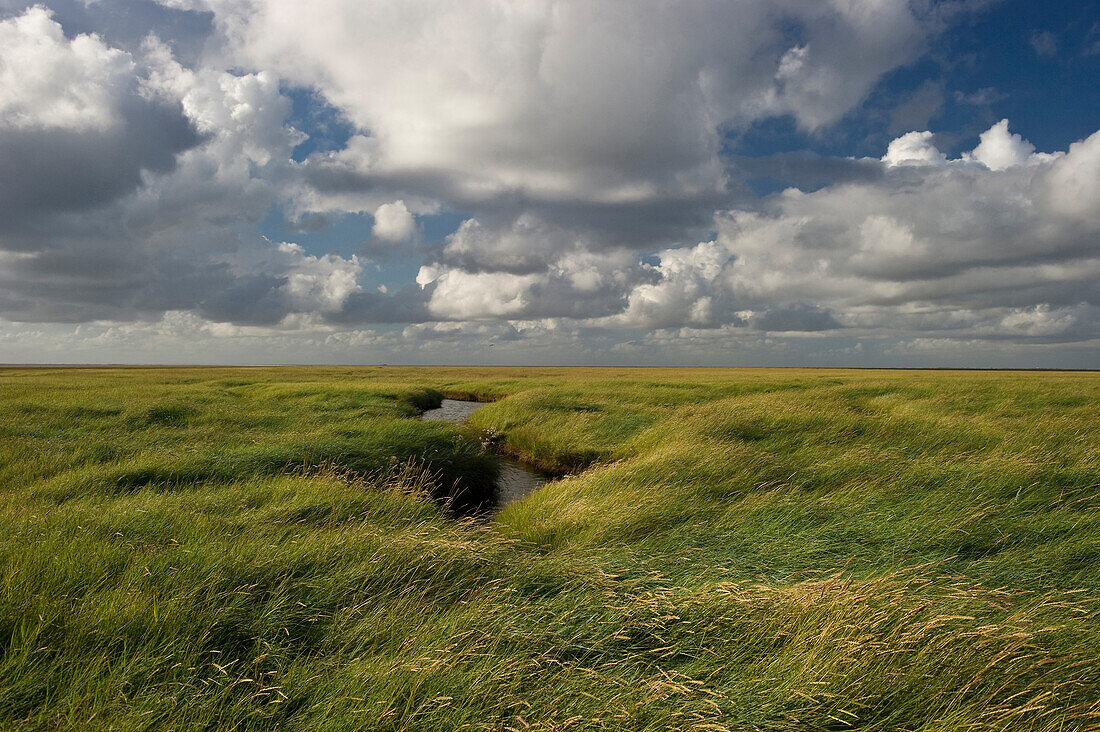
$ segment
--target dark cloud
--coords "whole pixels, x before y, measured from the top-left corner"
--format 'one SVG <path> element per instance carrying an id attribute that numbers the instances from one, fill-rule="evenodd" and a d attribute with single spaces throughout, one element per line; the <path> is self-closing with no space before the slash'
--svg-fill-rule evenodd
<path id="1" fill-rule="evenodd" d="M 348 326 L 385 323 L 421 323 L 432 319 L 427 306 L 431 292 L 411 284 L 392 294 L 386 294 L 378 292 L 357 292 L 348 296 L 341 309 L 324 315 L 325 322 L 335 325 Z"/>
<path id="2" fill-rule="evenodd" d="M 27 221 L 62 213 L 103 206 L 136 189 L 142 184 L 142 172 L 167 173 L 174 168 L 177 154 L 201 143 L 202 138 L 177 104 L 128 96 L 118 100 L 118 111 L 123 122 L 105 131 L 46 128 L 11 129 L 0 132 L 0 234 L 20 230 Z M 0 249 L 6 242 L 0 238 Z"/>
<path id="3" fill-rule="evenodd" d="M 731 156 L 726 159 L 731 173 L 745 179 L 764 179 L 776 182 L 782 187 L 792 186 L 804 190 L 814 190 L 825 186 L 853 182 L 866 182 L 878 180 L 884 176 L 884 167 L 878 159 L 859 159 L 847 157 L 826 156 L 810 151 L 797 151 L 772 154 L 767 156 Z"/>
<path id="4" fill-rule="evenodd" d="M 915 130 L 919 131 L 928 129 L 930 122 L 940 116 L 943 111 L 945 99 L 943 83 L 939 81 L 927 80 L 903 102 L 899 104 L 891 111 L 890 122 L 888 129 L 889 134 L 896 135 Z"/>
<path id="5" fill-rule="evenodd" d="M 748 320 L 749 326 L 757 330 L 773 332 L 810 332 L 830 330 L 842 327 L 830 311 L 806 302 L 797 302 L 781 307 L 773 307 L 754 314 Z"/>

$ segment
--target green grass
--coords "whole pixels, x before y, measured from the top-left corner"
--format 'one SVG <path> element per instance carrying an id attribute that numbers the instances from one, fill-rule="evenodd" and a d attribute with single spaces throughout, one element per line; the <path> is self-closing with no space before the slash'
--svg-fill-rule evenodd
<path id="1" fill-rule="evenodd" d="M 896 372 L 775 370 L 286 368 L 282 369 L 0 369 L 0 729 L 214 729 L 999 730 L 1100 730 L 1100 375 L 1089 373 Z M 445 395 L 491 401 L 471 423 L 503 434 L 506 448 L 557 472 L 584 471 L 549 485 L 486 522 L 457 519 L 441 498 L 484 491 L 496 468 L 472 432 L 412 418 Z"/>

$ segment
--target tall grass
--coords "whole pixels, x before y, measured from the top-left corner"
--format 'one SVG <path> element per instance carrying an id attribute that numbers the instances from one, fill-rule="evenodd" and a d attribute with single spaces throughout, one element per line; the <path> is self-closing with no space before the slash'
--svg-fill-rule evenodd
<path id="1" fill-rule="evenodd" d="M 284 369 L 0 370 L 0 727 L 14 729 L 318 729 L 1100 730 L 1100 459 L 1099 378 L 1095 374 L 724 370 Z M 507 508 L 490 522 L 457 519 L 438 500 L 457 490 L 481 490 L 493 477 L 492 461 L 469 431 L 411 418 L 444 395 L 494 401 L 473 416 L 474 426 L 501 432 L 508 448 L 558 471 L 580 471 Z"/>

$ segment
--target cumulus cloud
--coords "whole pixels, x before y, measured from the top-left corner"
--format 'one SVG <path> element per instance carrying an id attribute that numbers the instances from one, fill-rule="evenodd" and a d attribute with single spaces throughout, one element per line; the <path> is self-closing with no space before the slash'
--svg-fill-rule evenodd
<path id="1" fill-rule="evenodd" d="M 914 130 L 890 142 L 886 153 L 882 159 L 886 165 L 892 167 L 900 165 L 934 165 L 944 163 L 947 156 L 936 148 L 933 134 L 928 131 L 919 132 Z"/>
<path id="2" fill-rule="evenodd" d="M 469 269 L 461 265 L 435 263 L 421 267 L 416 281 L 429 296 L 429 310 L 435 318 L 453 320 L 492 318 L 541 318 L 554 317 L 584 319 L 613 314 L 622 311 L 631 288 L 639 282 L 653 279 L 646 267 L 637 261 L 633 254 L 623 250 L 602 253 L 577 250 L 562 254 L 544 266 L 521 272 Z"/>
<path id="3" fill-rule="evenodd" d="M 422 267 L 416 281 L 423 287 L 434 285 L 429 308 L 432 313 L 440 317 L 461 320 L 516 316 L 524 312 L 528 304 L 527 292 L 536 279 L 531 275 L 515 275 L 501 272 L 483 273 L 471 273 L 460 270 L 440 271 L 432 267 Z"/>
<path id="4" fill-rule="evenodd" d="M 61 27 L 44 7 L 35 6 L 22 15 L 0 22 L 0 122 L 5 128 L 23 129 L 32 127 L 103 131 L 121 123 L 116 107 L 118 95 L 132 84 L 133 63 L 128 53 L 108 47 L 94 36 L 82 35 L 70 41 L 64 37 Z"/>
<path id="5" fill-rule="evenodd" d="M 448 266 L 470 270 L 492 270 L 523 274 L 546 270 L 563 255 L 572 252 L 585 252 L 600 248 L 598 243 L 587 232 L 581 233 L 564 226 L 553 224 L 533 214 L 525 213 L 514 218 L 496 222 L 483 222 L 476 218 L 464 220 L 454 233 L 446 236 L 439 260 Z"/>
<path id="6" fill-rule="evenodd" d="M 1055 215 L 1066 217 L 1065 226 L 1077 225 L 1093 231 L 1100 228 L 1100 133 L 1095 133 L 1085 140 L 1077 142 L 1070 146 L 1068 154 L 1047 167 L 1042 176 L 1042 186 L 1038 193 L 1043 197 L 1036 203 L 1046 206 Z"/>
<path id="7" fill-rule="evenodd" d="M 331 314 L 358 290 L 359 261 L 330 254 L 312 256 L 293 244 L 274 243 L 242 227 L 259 220 L 279 198 L 281 181 L 294 178 L 290 152 L 303 136 L 285 124 L 291 105 L 269 73 L 235 74 L 213 68 L 190 69 L 180 64 L 168 47 L 152 36 L 133 52 L 111 47 L 99 35 L 68 35 L 48 10 L 35 6 L 0 23 L 0 202 L 0 313 L 18 321 L 73 321 L 157 319 L 165 312 L 187 310 L 216 321 L 269 325 L 303 313 Z"/>
<path id="8" fill-rule="evenodd" d="M 36 218 L 108 203 L 141 185 L 142 170 L 165 173 L 173 168 L 176 154 L 197 144 L 200 137 L 175 100 L 158 93 L 131 54 L 108 46 L 96 36 L 82 35 L 69 39 L 47 9 L 37 6 L 0 22 L 0 235 Z"/>
<path id="9" fill-rule="evenodd" d="M 999 171 L 1028 161 L 1035 151 L 1035 147 L 1020 135 L 1010 133 L 1008 129 L 1009 121 L 1004 119 L 980 135 L 980 143 L 967 157 L 984 165 L 991 170 Z"/>
<path id="10" fill-rule="evenodd" d="M 307 6 L 290 0 L 54 0 L 50 10 L 19 0 L 0 0 L 0 315 L 9 321 L 79 323 L 87 348 L 151 341 L 310 344 L 344 354 L 355 348 L 431 354 L 434 342 L 596 349 L 644 360 L 678 344 L 716 355 L 731 344 L 753 353 L 796 358 L 798 338 L 827 343 L 838 359 L 863 354 L 864 339 L 888 339 L 900 354 L 943 350 L 943 343 L 1087 344 L 1099 339 L 1100 133 L 1046 155 L 1000 121 L 962 155 L 928 129 L 948 91 L 942 82 L 926 82 L 878 122 L 901 133 L 874 157 L 851 158 L 796 151 L 758 157 L 728 154 L 741 137 L 778 119 L 804 139 L 828 141 L 887 73 L 919 58 L 932 37 L 973 3 L 913 3 L 906 0 L 762 0 L 667 3 L 656 0 L 534 0 L 530 2 L 325 0 Z M 328 104 L 343 131 L 320 144 L 303 131 L 302 95 Z M 798 187 L 759 198 L 750 191 L 758 177 Z M 985 88 L 956 102 L 987 107 L 998 98 Z M 387 269 L 348 252 L 387 252 Z"/>
<path id="11" fill-rule="evenodd" d="M 99 37 L 110 47 L 133 53 L 138 52 L 146 38 L 152 33 L 171 48 L 174 55 L 189 65 L 197 63 L 205 48 L 213 39 L 213 13 L 197 8 L 173 7 L 153 0 L 96 0 L 92 3 L 81 0 L 0 0 L 0 16 L 16 17 L 35 7 L 47 7 L 55 20 L 63 26 L 67 38 L 82 35 Z"/>
<path id="12" fill-rule="evenodd" d="M 318 160 L 364 177 L 362 189 L 379 179 L 418 179 L 470 200 L 482 200 L 516 192 L 542 200 L 580 199 L 619 203 L 705 193 L 725 185 L 718 154 L 723 129 L 789 113 L 808 131 L 831 124 L 859 103 L 882 74 L 916 56 L 931 26 L 903 0 L 727 3 L 715 0 L 674 5 L 652 1 L 618 0 L 596 3 L 573 0 L 543 0 L 511 6 L 483 0 L 457 4 L 435 0 L 400 3 L 330 0 L 308 6 L 286 0 L 242 4 L 210 0 L 222 25 L 232 31 L 237 57 L 247 64 L 270 69 L 300 84 L 317 87 L 365 133 L 335 160 Z"/>
<path id="13" fill-rule="evenodd" d="M 469 219 L 446 242 L 436 263 L 421 268 L 418 281 L 429 296 L 432 316 L 449 319 L 569 318 L 588 326 L 615 330 L 726 329 L 733 327 L 772 333 L 903 334 L 1075 342 L 1100 337 L 1097 315 L 1100 226 L 1100 133 L 1073 145 L 1067 153 L 1040 154 L 1002 121 L 983 133 L 976 148 L 952 159 L 938 149 L 932 132 L 908 133 L 891 142 L 880 164 L 878 175 L 859 175 L 809 193 L 792 188 L 770 198 L 755 210 L 735 209 L 717 213 L 715 240 L 659 250 L 649 264 L 627 249 L 596 253 L 592 245 L 532 217 L 521 217 L 506 227 L 490 227 Z"/>
<path id="14" fill-rule="evenodd" d="M 893 169 L 881 180 L 839 184 L 809 194 L 792 189 L 774 197 L 763 211 L 732 211 L 721 216 L 717 243 L 730 257 L 716 277 L 711 263 L 694 267 L 694 277 L 713 284 L 706 294 L 724 293 L 751 314 L 748 322 L 764 329 L 798 329 L 794 318 L 756 316 L 761 307 L 791 314 L 814 314 L 811 330 L 843 325 L 870 333 L 921 331 L 968 333 L 991 337 L 1090 339 L 1100 334 L 1100 323 L 1095 318 L 1100 268 L 1100 223 L 1094 213 L 1098 199 L 1100 132 L 1072 146 L 1067 154 L 1041 154 L 1018 136 L 1010 136 L 1004 121 L 982 135 L 978 148 L 952 161 L 933 147 L 931 133 L 908 134 L 891 144 L 884 162 Z"/>
<path id="15" fill-rule="evenodd" d="M 650 328 L 664 328 L 686 324 L 705 326 L 713 323 L 717 315 L 715 299 L 721 296 L 721 290 L 713 286 L 724 267 L 732 261 L 732 252 L 714 242 L 705 242 L 691 248 L 665 250 L 659 254 L 659 263 L 651 268 L 658 278 L 656 282 L 637 285 L 629 294 L 625 311 L 612 320 L 618 324 Z"/>
<path id="16" fill-rule="evenodd" d="M 379 206 L 374 213 L 374 221 L 372 232 L 375 237 L 390 242 L 398 242 L 408 240 L 413 234 L 415 230 L 415 221 L 413 216 L 407 208 L 403 200 L 396 201 Z"/>

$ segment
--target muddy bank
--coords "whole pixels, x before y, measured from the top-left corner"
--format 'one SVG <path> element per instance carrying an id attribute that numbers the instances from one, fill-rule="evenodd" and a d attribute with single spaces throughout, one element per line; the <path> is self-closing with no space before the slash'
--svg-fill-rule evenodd
<path id="1" fill-rule="evenodd" d="M 500 473 L 497 480 L 493 503 L 488 507 L 490 511 L 497 511 L 512 502 L 523 498 L 549 481 L 552 477 L 531 468 L 514 458 L 497 451 L 497 457 L 500 463 Z M 440 407 L 424 411 L 420 418 L 427 420 L 438 420 L 463 425 L 473 412 L 486 405 L 480 402 L 449 399 L 443 399 Z"/>

